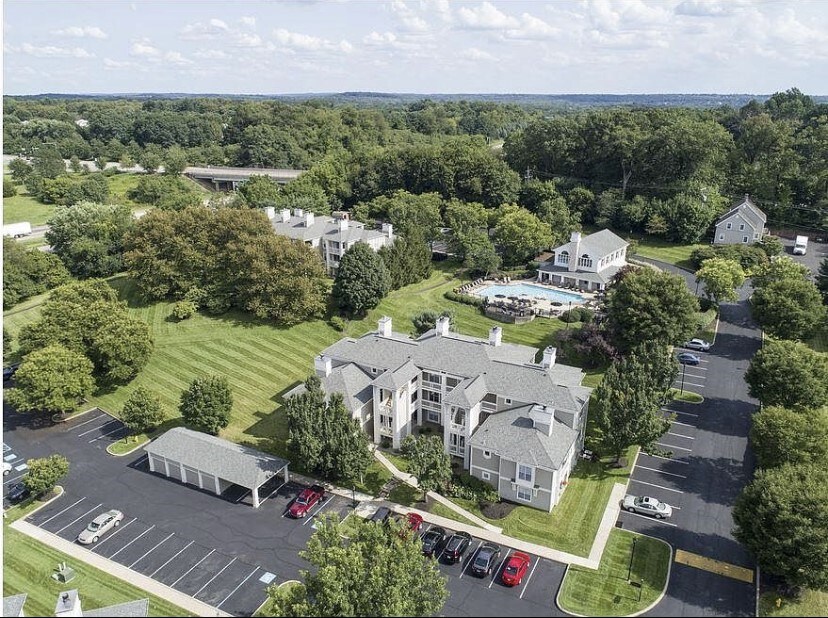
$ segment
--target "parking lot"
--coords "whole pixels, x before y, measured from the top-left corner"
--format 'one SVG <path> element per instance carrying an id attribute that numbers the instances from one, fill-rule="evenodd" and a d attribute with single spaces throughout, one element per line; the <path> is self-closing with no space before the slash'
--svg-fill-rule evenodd
<path id="1" fill-rule="evenodd" d="M 11 485 L 20 481 L 26 473 L 28 467 L 26 462 L 27 458 L 22 456 L 20 452 L 5 442 L 3 442 L 3 461 L 9 464 L 11 468 L 8 473 L 4 474 L 3 480 L 4 484 L 7 488 Z M 3 500 L 3 509 L 8 508 L 10 505 L 6 499 L 6 491 L 4 491 Z"/>
<path id="2" fill-rule="evenodd" d="M 77 421 L 70 421 L 68 426 L 76 438 L 85 440 L 89 444 L 99 448 L 105 449 L 111 444 L 127 436 L 129 431 L 122 422 L 99 408 L 96 408 L 80 417 Z"/>

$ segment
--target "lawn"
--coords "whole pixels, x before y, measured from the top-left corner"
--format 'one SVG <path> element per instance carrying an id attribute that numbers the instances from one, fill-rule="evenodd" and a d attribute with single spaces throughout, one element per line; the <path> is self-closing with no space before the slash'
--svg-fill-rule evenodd
<path id="1" fill-rule="evenodd" d="M 570 566 L 563 582 L 558 600 L 561 609 L 578 615 L 593 616 L 622 616 L 641 611 L 656 600 L 665 586 L 671 555 L 670 546 L 660 540 L 613 528 L 597 571 L 574 566 Z M 632 568 L 629 572 L 633 540 L 635 538 L 635 553 L 632 557 Z M 641 583 L 641 589 L 632 586 L 629 581 Z"/>
<path id="2" fill-rule="evenodd" d="M 3 576 L 3 596 L 25 593 L 29 594 L 23 607 L 27 616 L 52 616 L 58 594 L 71 588 L 78 589 L 84 609 L 94 609 L 145 598 L 150 598 L 149 616 L 190 616 L 188 612 L 123 581 L 71 557 L 4 525 Z M 59 562 L 65 562 L 75 570 L 77 576 L 69 584 L 57 582 L 50 577 Z"/>
<path id="3" fill-rule="evenodd" d="M 598 462 L 581 460 L 571 475 L 566 489 L 561 500 L 551 513 L 525 506 L 517 506 L 503 519 L 493 519 L 484 517 L 477 503 L 469 500 L 452 499 L 457 503 L 476 515 L 495 525 L 502 527 L 503 534 L 584 557 L 588 556 L 614 484 L 618 482 L 624 483 L 629 475 L 636 447 L 631 447 L 627 453 L 625 467 L 615 468 L 614 458 L 605 458 Z"/>
<path id="4" fill-rule="evenodd" d="M 7 224 L 26 221 L 33 226 L 44 225 L 54 212 L 56 206 L 52 205 L 43 204 L 36 200 L 27 193 L 22 185 L 17 185 L 18 195 L 8 198 L 3 198 L 3 224 Z"/>
<path id="5" fill-rule="evenodd" d="M 109 202 L 127 205 L 135 209 L 145 209 L 150 206 L 146 204 L 140 204 L 131 200 L 127 195 L 127 192 L 135 188 L 143 174 L 129 173 L 119 173 L 107 177 L 110 194 Z"/>
<path id="6" fill-rule="evenodd" d="M 649 236 L 637 236 L 638 246 L 636 251 L 636 255 L 669 263 L 693 272 L 697 270 L 690 260 L 690 256 L 693 250 L 706 246 L 701 244 L 681 245 L 669 242 L 664 240 Z"/>
<path id="7" fill-rule="evenodd" d="M 792 598 L 781 595 L 774 591 L 768 591 L 761 593 L 759 605 L 759 616 L 766 617 L 784 616 L 799 617 L 813 617 L 828 616 L 828 592 L 824 592 L 805 589 L 799 598 Z"/>

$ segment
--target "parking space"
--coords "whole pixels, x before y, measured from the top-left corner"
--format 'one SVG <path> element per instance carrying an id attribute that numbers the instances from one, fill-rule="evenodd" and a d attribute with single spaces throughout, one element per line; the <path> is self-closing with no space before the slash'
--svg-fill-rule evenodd
<path id="1" fill-rule="evenodd" d="M 7 489 L 11 485 L 20 482 L 25 475 L 28 469 L 27 460 L 21 453 L 11 445 L 4 442 L 3 444 L 2 455 L 4 463 L 9 465 L 7 470 L 5 465 L 3 479 L 6 489 L 3 496 L 3 508 L 5 509 L 10 506 L 6 498 Z"/>
<path id="2" fill-rule="evenodd" d="M 484 541 L 475 537 L 459 563 L 451 564 L 444 560 L 442 550 L 438 562 L 440 571 L 448 577 L 448 588 L 451 593 L 444 612 L 449 615 L 508 615 L 531 616 L 564 616 L 555 605 L 555 599 L 565 574 L 566 565 L 534 555 L 520 584 L 516 586 L 507 586 L 502 581 L 502 572 L 515 549 L 501 545 L 501 555 L 490 575 L 481 578 L 472 572 L 471 566 Z M 426 523 L 420 533 L 424 534 L 431 527 Z M 454 532 L 447 529 L 448 534 Z"/>
<path id="3" fill-rule="evenodd" d="M 678 376 L 674 382 L 672 387 L 682 390 L 697 392 L 706 387 L 707 375 L 709 368 L 709 360 L 706 352 L 682 348 L 676 348 L 682 353 L 689 353 L 699 358 L 699 364 L 695 365 L 684 363 L 680 364 Z"/>
<path id="4" fill-rule="evenodd" d="M 87 546 L 89 550 L 116 562 L 234 615 L 252 615 L 266 598 L 266 582 L 279 582 L 287 579 L 229 554 L 193 541 L 156 525 L 143 521 L 126 513 L 120 525 L 106 533 L 97 543 Z M 30 522 L 69 541 L 76 541 L 79 533 L 98 515 L 112 508 L 112 505 L 100 504 L 86 497 L 65 495 L 62 499 L 29 517 Z"/>
<path id="5" fill-rule="evenodd" d="M 110 444 L 127 436 L 129 431 L 120 420 L 97 408 L 76 419 L 67 422 L 64 429 L 65 433 L 70 433 L 79 440 L 83 440 L 90 444 L 98 446 L 105 449 Z"/>

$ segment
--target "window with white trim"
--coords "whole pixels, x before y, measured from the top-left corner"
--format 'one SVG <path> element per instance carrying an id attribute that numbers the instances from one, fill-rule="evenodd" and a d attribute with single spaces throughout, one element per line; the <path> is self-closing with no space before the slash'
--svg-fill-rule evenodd
<path id="1" fill-rule="evenodd" d="M 743 235 L 743 239 L 742 241 L 743 243 L 747 243 L 749 239 L 749 237 L 745 235 L 744 237 Z"/>
<path id="2" fill-rule="evenodd" d="M 371 371 L 374 374 L 378 373 L 377 372 L 377 368 L 373 367 L 372 366 Z"/>
<path id="3" fill-rule="evenodd" d="M 726 229 L 728 230 L 731 230 L 732 228 L 732 222 L 728 222 L 726 225 Z"/>
<path id="4" fill-rule="evenodd" d="M 740 223 L 739 229 L 740 231 L 744 231 L 745 227 L 745 225 L 743 222 L 741 225 Z"/>
<path id="5" fill-rule="evenodd" d="M 481 471 L 481 478 L 484 480 L 490 480 L 491 476 L 489 472 L 485 471 Z"/>
<path id="6" fill-rule="evenodd" d="M 428 421 L 431 422 L 440 424 L 441 420 L 441 415 L 440 413 L 435 411 L 429 410 L 427 416 Z"/>
<path id="7" fill-rule="evenodd" d="M 530 466 L 518 464 L 518 480 L 531 484 L 533 483 L 534 469 Z"/>
<path id="8" fill-rule="evenodd" d="M 509 405 L 510 404 L 512 403 L 512 400 L 509 398 L 505 398 L 505 404 Z"/>
<path id="9" fill-rule="evenodd" d="M 532 502 L 532 491 L 530 488 L 522 487 L 518 487 L 516 497 L 520 500 L 528 502 Z"/>
<path id="10" fill-rule="evenodd" d="M 719 240 L 724 240 L 724 234 L 720 234 L 719 236 Z"/>
<path id="11" fill-rule="evenodd" d="M 491 457 L 491 452 L 488 450 L 484 450 L 483 453 L 483 457 L 487 459 L 490 459 Z"/>

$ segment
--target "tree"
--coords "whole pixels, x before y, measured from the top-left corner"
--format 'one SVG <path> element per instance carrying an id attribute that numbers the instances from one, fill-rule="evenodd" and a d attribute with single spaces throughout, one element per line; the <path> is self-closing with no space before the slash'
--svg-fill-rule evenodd
<path id="1" fill-rule="evenodd" d="M 271 600 L 270 608 L 273 616 L 426 616 L 439 614 L 448 596 L 446 580 L 433 560 L 423 555 L 421 545 L 415 535 L 400 535 L 399 527 L 364 523 L 348 540 L 341 538 L 338 515 L 320 517 L 316 524 L 316 531 L 300 555 L 313 566 L 313 570 L 302 570 L 303 583 L 290 587 L 269 586 L 268 593 Z"/>
<path id="2" fill-rule="evenodd" d="M 754 554 L 764 572 L 777 575 L 785 579 L 790 586 L 828 590 L 828 494 L 828 469 L 814 465 L 787 465 L 760 471 L 737 499 L 733 510 L 734 536 Z"/>
<path id="3" fill-rule="evenodd" d="M 770 258 L 781 256 L 784 251 L 784 246 L 780 238 L 776 236 L 767 235 L 753 245 L 763 250 L 762 251 Z"/>
<path id="4" fill-rule="evenodd" d="M 666 348 L 654 346 L 642 353 L 632 353 L 611 365 L 595 393 L 595 421 L 600 432 L 601 442 L 619 461 L 626 449 L 633 445 L 640 445 L 646 452 L 669 429 L 670 419 L 661 413 L 661 407 L 672 380 L 665 386 L 665 381 L 670 371 L 669 364 L 661 357 L 666 356 Z M 672 373 L 673 380 L 678 370 L 674 369 Z M 652 371 L 657 365 L 661 371 Z"/>
<path id="5" fill-rule="evenodd" d="M 44 146 L 39 147 L 32 160 L 32 167 L 34 172 L 43 178 L 55 178 L 66 173 L 66 166 L 58 150 L 53 146 Z"/>
<path id="6" fill-rule="evenodd" d="M 494 233 L 494 240 L 502 248 L 504 264 L 517 265 L 525 262 L 535 257 L 538 251 L 551 245 L 552 237 L 551 227 L 527 210 L 513 205 L 508 205 L 501 208 Z"/>
<path id="7" fill-rule="evenodd" d="M 431 273 L 431 250 L 418 229 L 414 229 L 409 236 L 397 237 L 391 246 L 383 246 L 378 253 L 385 264 L 390 278 L 392 289 L 397 289 L 420 281 L 429 277 Z"/>
<path id="8" fill-rule="evenodd" d="M 819 270 L 816 279 L 816 285 L 822 295 L 824 304 L 828 304 L 828 258 L 825 258 L 821 261 Z"/>
<path id="9" fill-rule="evenodd" d="M 711 201 L 705 201 L 701 196 L 697 196 L 686 193 L 682 193 L 666 201 L 665 210 L 665 217 L 669 223 L 668 238 L 681 243 L 695 243 L 699 241 L 710 227 L 717 215 L 717 210 Z"/>
<path id="10" fill-rule="evenodd" d="M 40 251 L 36 249 L 28 249 L 20 242 L 12 238 L 3 238 L 3 306 L 7 309 L 24 300 L 70 281 L 71 276 L 59 258 L 53 254 Z"/>
<path id="11" fill-rule="evenodd" d="M 48 222 L 50 228 L 46 233 L 47 240 L 72 274 L 81 278 L 110 276 L 123 270 L 123 240 L 125 235 L 134 225 L 131 209 L 127 206 L 119 205 L 106 205 L 89 202 L 82 202 L 72 207 L 59 208 Z"/>
<path id="12" fill-rule="evenodd" d="M 346 251 L 341 260 L 335 278 L 332 293 L 334 300 L 341 311 L 349 315 L 363 315 L 370 309 L 375 308 L 391 288 L 391 280 L 383 259 L 366 243 L 359 242 Z"/>
<path id="13" fill-rule="evenodd" d="M 185 423 L 199 430 L 215 435 L 222 429 L 228 426 L 233 403 L 232 396 L 227 378 L 213 375 L 196 378 L 190 383 L 190 387 L 181 394 L 179 409 Z"/>
<path id="14" fill-rule="evenodd" d="M 164 174 L 172 176 L 180 176 L 188 165 L 187 154 L 185 150 L 178 146 L 172 146 L 167 152 L 164 158 Z"/>
<path id="15" fill-rule="evenodd" d="M 822 301 L 822 295 L 810 280 L 789 278 L 776 280 L 756 289 L 751 299 L 751 306 L 753 315 L 767 333 L 778 338 L 803 340 L 810 338 L 816 330 L 826 320 L 826 308 Z"/>
<path id="16" fill-rule="evenodd" d="M 828 408 L 821 408 L 813 410 L 790 410 L 779 407 L 765 407 L 752 417 L 751 442 L 759 467 L 767 469 L 787 464 L 815 464 L 824 469 L 828 469 Z"/>
<path id="17" fill-rule="evenodd" d="M 460 258 L 465 258 L 465 241 L 471 235 L 485 234 L 488 222 L 488 215 L 483 205 L 479 203 L 468 203 L 453 199 L 446 204 L 444 218 L 446 223 L 451 230 L 451 244 L 454 251 Z"/>
<path id="18" fill-rule="evenodd" d="M 444 449 L 442 436 L 417 436 L 409 435 L 402 441 L 401 452 L 409 461 L 409 472 L 417 478 L 420 488 L 424 491 L 424 500 L 426 500 L 428 491 L 437 491 L 445 487 L 451 477 L 451 459 Z"/>
<path id="19" fill-rule="evenodd" d="M 24 159 L 20 158 L 13 158 L 8 165 L 12 179 L 16 182 L 21 183 L 25 181 L 34 171 L 33 167 Z"/>
<path id="20" fill-rule="evenodd" d="M 162 164 L 161 156 L 156 152 L 149 150 L 145 150 L 138 158 L 139 165 L 144 169 L 146 173 L 151 174 L 155 173 L 159 169 Z"/>
<path id="21" fill-rule="evenodd" d="M 65 414 L 74 410 L 80 400 L 90 394 L 96 385 L 92 376 L 93 364 L 85 357 L 79 353 L 59 345 L 50 345 L 26 355 L 15 375 L 15 387 L 7 391 L 6 395 L 8 402 L 21 412 L 40 411 Z"/>
<path id="22" fill-rule="evenodd" d="M 617 346 L 627 350 L 639 342 L 651 340 L 660 341 L 666 344 L 677 345 L 691 337 L 697 331 L 696 314 L 699 309 L 698 301 L 688 288 L 682 277 L 650 268 L 640 268 L 631 271 L 613 286 L 608 296 L 607 303 L 608 325 Z"/>
<path id="23" fill-rule="evenodd" d="M 192 300 L 184 299 L 183 300 L 176 302 L 173 307 L 171 314 L 174 318 L 180 321 L 190 318 L 198 311 L 198 307 Z"/>
<path id="24" fill-rule="evenodd" d="M 750 395 L 758 399 L 764 406 L 781 406 L 786 408 L 807 409 L 819 408 L 828 405 L 828 355 L 814 351 L 804 344 L 797 342 L 768 340 L 754 356 L 745 374 L 745 379 L 749 386 Z"/>
<path id="25" fill-rule="evenodd" d="M 728 302 L 735 302 L 738 298 L 737 289 L 744 283 L 745 277 L 744 271 L 739 263 L 728 259 L 720 258 L 712 258 L 704 261 L 701 268 L 695 273 L 696 279 L 704 285 L 705 295 L 715 303 Z"/>
<path id="26" fill-rule="evenodd" d="M 139 386 L 130 395 L 124 404 L 120 417 L 123 423 L 135 434 L 145 433 L 157 427 L 163 422 L 165 415 L 160 400 L 145 388 Z"/>
<path id="27" fill-rule="evenodd" d="M 14 197 L 17 193 L 16 187 L 10 179 L 3 177 L 3 198 L 7 198 Z"/>
<path id="28" fill-rule="evenodd" d="M 463 262 L 463 266 L 469 269 L 472 274 L 482 274 L 487 277 L 490 272 L 500 269 L 501 263 L 501 258 L 497 253 L 493 243 L 486 232 L 477 230 L 467 233 L 462 240 L 462 253 L 465 257 Z"/>
<path id="29" fill-rule="evenodd" d="M 72 155 L 70 158 L 70 162 L 69 164 L 70 170 L 74 173 L 80 173 L 82 170 L 82 168 L 79 157 L 76 155 Z"/>
<path id="30" fill-rule="evenodd" d="M 104 322 L 94 334 L 94 340 L 89 348 L 89 355 L 98 371 L 105 380 L 111 382 L 126 382 L 135 376 L 147 364 L 153 349 L 153 345 L 148 324 L 139 319 L 135 319 L 124 313 L 119 313 Z"/>
<path id="31" fill-rule="evenodd" d="M 782 279 L 792 279 L 797 280 L 806 279 L 810 274 L 809 269 L 805 266 L 796 262 L 788 256 L 783 256 L 766 262 L 757 268 L 752 277 L 752 285 L 756 288 L 760 288 Z"/>
<path id="32" fill-rule="evenodd" d="M 65 457 L 59 454 L 54 454 L 48 457 L 27 460 L 28 469 L 22 481 L 34 496 L 41 496 L 53 490 L 58 481 L 68 474 L 69 466 L 69 462 Z"/>
<path id="33" fill-rule="evenodd" d="M 455 321 L 453 312 L 449 310 L 445 310 L 439 313 L 433 310 L 425 310 L 412 316 L 412 322 L 417 334 L 421 335 L 429 330 L 434 329 L 438 319 L 442 317 L 448 317 L 452 326 L 454 325 Z"/>
<path id="34" fill-rule="evenodd" d="M 439 236 L 442 223 L 440 212 L 443 202 L 439 194 L 433 192 L 416 195 L 403 190 L 397 190 L 390 196 L 378 196 L 369 202 L 357 204 L 354 209 L 355 216 L 358 220 L 369 223 L 375 220 L 388 220 L 393 224 L 395 232 L 402 236 L 408 236 L 416 232 L 427 241 L 432 241 Z"/>
<path id="35" fill-rule="evenodd" d="M 249 207 L 254 208 L 275 207 L 281 192 L 279 184 L 272 178 L 266 175 L 256 175 L 254 174 L 245 182 L 239 187 L 238 191 L 244 198 Z"/>

